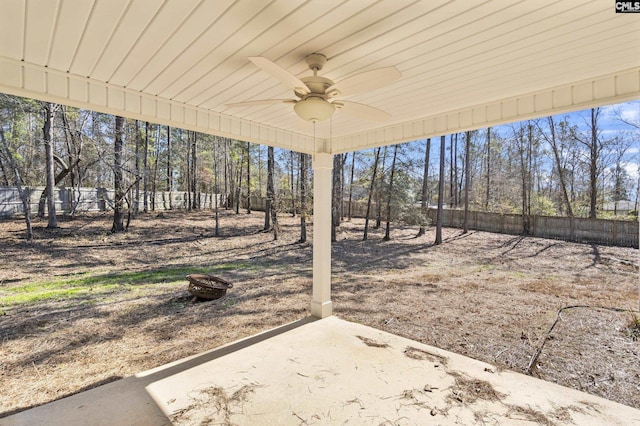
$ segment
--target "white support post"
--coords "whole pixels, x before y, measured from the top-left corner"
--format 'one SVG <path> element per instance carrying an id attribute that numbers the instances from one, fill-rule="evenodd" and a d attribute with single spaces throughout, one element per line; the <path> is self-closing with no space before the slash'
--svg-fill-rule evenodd
<path id="1" fill-rule="evenodd" d="M 326 153 L 315 153 L 313 159 L 314 180 L 313 207 L 313 291 L 311 309 L 311 313 L 314 317 L 323 318 L 332 315 L 331 288 L 331 233 L 332 179 L 333 155 Z"/>

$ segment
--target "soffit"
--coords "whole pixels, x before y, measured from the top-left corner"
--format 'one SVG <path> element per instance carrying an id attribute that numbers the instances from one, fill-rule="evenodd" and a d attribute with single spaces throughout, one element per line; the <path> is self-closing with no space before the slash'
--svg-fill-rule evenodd
<path id="1" fill-rule="evenodd" d="M 615 14 L 614 2 L 573 0 L 475 1 L 272 0 L 3 0 L 0 4 L 0 91 L 69 104 L 307 152 L 322 151 L 339 152 L 398 142 L 640 97 L 640 21 L 635 14 Z M 311 75 L 303 58 L 311 52 L 323 52 L 329 60 L 321 75 L 338 81 L 361 72 L 392 65 L 401 70 L 403 78 L 386 87 L 345 98 L 374 106 L 393 114 L 386 122 L 373 122 L 338 111 L 330 122 L 317 123 L 315 133 L 311 126 L 301 127 L 291 105 L 230 109 L 225 104 L 244 100 L 293 97 L 291 91 L 246 59 L 250 56 L 264 56 L 299 77 Z"/>

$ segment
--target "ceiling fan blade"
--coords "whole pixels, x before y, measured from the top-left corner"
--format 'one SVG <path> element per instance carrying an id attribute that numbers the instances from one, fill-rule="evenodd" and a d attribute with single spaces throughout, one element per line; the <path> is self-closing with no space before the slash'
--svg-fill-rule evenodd
<path id="1" fill-rule="evenodd" d="M 249 57 L 248 59 L 263 70 L 270 74 L 295 91 L 306 94 L 311 92 L 304 82 L 286 70 L 267 58 L 261 57 Z"/>
<path id="2" fill-rule="evenodd" d="M 230 103 L 225 105 L 225 106 L 230 108 L 243 107 L 257 106 L 270 105 L 281 103 L 295 103 L 296 101 L 292 99 L 266 99 L 262 100 L 252 100 L 234 103 Z"/>
<path id="3" fill-rule="evenodd" d="M 325 93 L 329 93 L 333 90 L 337 89 L 341 95 L 346 96 L 367 91 L 371 91 L 389 84 L 401 78 L 402 74 L 394 66 L 390 66 L 361 73 L 345 79 L 329 87 Z"/>
<path id="4" fill-rule="evenodd" d="M 365 119 L 373 121 L 383 121 L 389 119 L 392 115 L 380 109 L 367 105 L 359 103 L 347 101 L 340 101 L 338 102 L 334 102 L 335 105 L 346 113 L 356 117 Z"/>

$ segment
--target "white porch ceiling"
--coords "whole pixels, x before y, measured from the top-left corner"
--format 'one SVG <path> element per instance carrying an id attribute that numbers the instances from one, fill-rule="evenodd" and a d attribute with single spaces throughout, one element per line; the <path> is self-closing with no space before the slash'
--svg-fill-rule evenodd
<path id="1" fill-rule="evenodd" d="M 605 104 L 640 99 L 640 19 L 634 14 L 615 14 L 614 2 L 606 0 L 472 0 L 380 0 L 1 0 L 0 5 L 0 91 L 261 143 L 306 152 L 320 151 L 337 153 L 482 127 Z M 311 75 L 303 58 L 311 52 L 322 52 L 330 60 L 320 74 L 336 81 L 367 70 L 394 65 L 402 72 L 403 78 L 384 88 L 346 98 L 383 109 L 393 116 L 383 123 L 354 118 L 338 110 L 331 121 L 317 124 L 315 148 L 312 130 L 300 130 L 291 104 L 229 110 L 224 104 L 246 100 L 293 97 L 291 91 L 249 61 L 248 56 L 264 56 L 299 77 Z"/>

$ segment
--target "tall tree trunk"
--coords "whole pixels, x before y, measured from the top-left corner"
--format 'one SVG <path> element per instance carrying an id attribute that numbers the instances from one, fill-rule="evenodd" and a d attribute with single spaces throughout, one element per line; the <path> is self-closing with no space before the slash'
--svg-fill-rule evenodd
<path id="1" fill-rule="evenodd" d="M 51 129 L 53 118 L 53 106 L 49 103 L 44 103 L 43 106 L 44 121 L 43 128 L 43 136 L 46 153 L 46 179 L 47 191 L 48 229 L 53 229 L 58 228 L 55 201 L 55 180 L 53 142 L 51 135 Z"/>
<path id="2" fill-rule="evenodd" d="M 296 203 L 296 193 L 295 188 L 294 171 L 295 165 L 294 156 L 294 152 L 290 150 L 290 173 L 289 177 L 290 183 L 290 188 L 292 208 L 292 217 L 295 217 L 297 208 Z"/>
<path id="3" fill-rule="evenodd" d="M 332 217 L 331 240 L 334 243 L 337 239 L 337 228 L 340 224 L 340 205 L 341 201 L 340 197 L 342 170 L 341 170 L 343 154 L 338 154 L 333 156 L 332 197 Z"/>
<path id="4" fill-rule="evenodd" d="M 238 158 L 238 163 L 236 168 L 237 172 L 237 180 L 236 189 L 234 197 L 235 205 L 235 213 L 239 215 L 240 208 L 242 188 L 243 172 L 244 156 L 244 152 L 243 155 Z"/>
<path id="5" fill-rule="evenodd" d="M 304 244 L 307 240 L 306 220 L 307 212 L 307 154 L 301 153 L 299 155 L 300 177 L 300 237 L 299 242 Z"/>
<path id="6" fill-rule="evenodd" d="M 0 126 L 0 142 L 3 146 L 0 146 L 0 157 L 5 157 L 5 161 L 12 170 L 15 178 L 15 182 L 21 199 L 25 216 L 26 232 L 26 237 L 27 241 L 33 241 L 33 234 L 31 220 L 31 207 L 30 192 L 28 188 L 23 188 L 22 177 L 11 151 L 6 140 L 2 126 Z"/>
<path id="7" fill-rule="evenodd" d="M 173 209 L 172 200 L 173 184 L 172 161 L 172 153 L 171 134 L 171 130 L 170 126 L 167 126 L 167 158 L 166 181 L 166 190 L 169 194 L 168 193 L 169 199 L 169 209 Z"/>
<path id="8" fill-rule="evenodd" d="M 251 214 L 251 170 L 250 172 L 251 157 L 250 142 L 247 142 L 246 157 L 246 183 L 247 191 L 246 206 L 247 214 Z"/>
<path id="9" fill-rule="evenodd" d="M 431 139 L 427 138 L 426 142 L 424 162 L 423 177 L 421 195 L 421 222 L 417 237 L 423 236 L 426 231 L 426 225 L 428 209 L 428 202 L 427 198 L 428 190 L 428 181 L 429 167 L 431 144 Z"/>
<path id="10" fill-rule="evenodd" d="M 151 189 L 152 193 L 151 202 L 151 207 L 152 211 L 156 211 L 156 205 L 157 181 L 158 161 L 159 157 L 160 131 L 160 125 L 156 125 L 156 136 L 154 142 L 154 160 L 152 176 Z"/>
<path id="11" fill-rule="evenodd" d="M 143 172 L 143 210 L 146 214 L 149 210 L 148 199 L 148 195 L 149 191 L 148 184 L 149 171 L 148 164 L 149 137 L 149 129 L 150 123 L 145 121 L 145 137 L 144 144 L 143 167 L 144 171 Z"/>
<path id="12" fill-rule="evenodd" d="M 374 229 L 379 229 L 381 225 L 381 215 L 383 202 L 384 186 L 385 178 L 385 173 L 387 150 L 388 146 L 385 146 L 383 150 L 382 161 L 381 167 L 379 171 L 380 177 L 378 178 L 376 196 L 377 203 L 376 208 L 376 220 L 375 224 Z"/>
<path id="13" fill-rule="evenodd" d="M 490 191 L 490 187 L 491 181 L 490 182 L 491 170 L 491 127 L 487 127 L 486 151 L 486 184 L 485 207 L 485 211 L 489 210 Z"/>
<path id="14" fill-rule="evenodd" d="M 590 189 L 589 193 L 590 199 L 590 203 L 589 218 L 593 219 L 597 218 L 597 174 L 599 158 L 598 135 L 598 124 L 597 122 L 599 113 L 599 109 L 591 108 L 591 126 L 590 161 Z"/>
<path id="15" fill-rule="evenodd" d="M 8 173 L 9 173 L 8 168 L 5 164 L 6 160 L 3 160 L 3 154 L 2 156 L 0 151 L 0 173 L 2 173 L 3 180 L 2 181 L 4 186 L 9 186 Z"/>
<path id="16" fill-rule="evenodd" d="M 389 241 L 390 239 L 391 208 L 391 203 L 394 189 L 393 186 L 398 146 L 397 143 L 394 147 L 392 162 L 389 181 L 389 185 L 387 193 L 386 218 L 386 224 L 385 235 L 383 239 L 385 241 Z"/>
<path id="17" fill-rule="evenodd" d="M 368 240 L 368 232 L 370 216 L 372 204 L 372 200 L 375 186 L 376 182 L 377 170 L 380 154 L 381 147 L 376 148 L 371 179 L 368 194 L 367 208 L 365 218 L 365 224 L 364 229 L 363 240 Z"/>
<path id="18" fill-rule="evenodd" d="M 275 189 L 274 182 L 275 167 L 274 150 L 273 146 L 268 146 L 268 161 L 267 192 L 267 198 L 270 208 L 270 213 L 274 240 L 278 240 L 280 231 L 277 215 L 277 206 Z"/>
<path id="19" fill-rule="evenodd" d="M 464 213 L 463 234 L 468 232 L 469 199 L 470 177 L 470 158 L 471 132 L 467 130 L 466 134 L 465 157 L 464 173 L 465 175 L 464 200 Z"/>
<path id="20" fill-rule="evenodd" d="M 272 169 L 273 165 L 270 161 L 269 150 L 273 148 L 267 146 L 267 183 L 266 187 L 265 208 L 265 212 L 264 231 L 269 231 L 271 228 L 271 218 L 272 198 L 270 195 L 270 176 L 272 177 L 273 173 Z"/>
<path id="21" fill-rule="evenodd" d="M 191 164 L 191 180 L 192 178 L 191 187 L 193 192 L 192 203 L 192 209 L 198 209 L 200 205 L 200 199 L 198 190 L 197 173 L 197 132 L 192 131 L 191 148 L 191 155 L 192 159 Z"/>
<path id="22" fill-rule="evenodd" d="M 230 195 L 229 186 L 229 175 L 228 177 L 230 164 L 229 155 L 229 140 L 226 138 L 224 138 L 224 159 L 223 178 L 224 190 L 225 202 L 224 200 L 225 209 L 231 208 L 230 200 L 229 193 Z"/>
<path id="23" fill-rule="evenodd" d="M 455 135 L 455 142 L 453 148 L 454 152 L 453 157 L 454 165 L 453 163 L 454 171 L 454 180 L 453 178 L 454 186 L 454 192 L 453 197 L 454 203 L 454 207 L 458 209 L 460 202 L 459 198 L 458 183 L 459 179 L 458 178 L 458 141 L 459 135 L 457 132 Z"/>
<path id="24" fill-rule="evenodd" d="M 75 136 L 70 127 L 67 118 L 66 110 L 63 106 L 59 106 L 61 119 L 63 124 L 63 131 L 67 153 L 67 159 L 69 166 L 68 174 L 69 174 L 71 190 L 70 203 L 70 213 L 75 215 L 75 210 L 79 200 L 79 186 L 77 186 L 75 167 L 71 168 L 74 162 L 74 155 L 80 156 L 76 151 L 77 147 Z M 76 198 L 76 187 L 78 190 L 78 198 Z M 73 139 L 73 145 L 70 143 Z"/>
<path id="25" fill-rule="evenodd" d="M 141 175 L 140 168 L 140 147 L 142 140 L 140 132 L 139 120 L 135 120 L 135 174 L 136 178 L 135 187 L 135 196 L 134 212 L 138 214 L 140 207 L 140 179 Z"/>
<path id="26" fill-rule="evenodd" d="M 527 213 L 529 216 L 529 227 L 530 225 L 530 218 L 532 210 L 532 198 L 531 194 L 533 190 L 533 184 L 534 162 L 533 154 L 534 134 L 533 135 L 534 129 L 532 124 L 529 120 L 527 123 L 528 133 L 527 156 L 528 163 L 527 182 L 528 191 L 527 202 Z"/>
<path id="27" fill-rule="evenodd" d="M 531 128 L 530 123 L 528 126 L 526 139 L 524 133 L 524 129 L 521 127 L 517 134 L 521 174 L 522 209 L 523 231 L 524 235 L 530 235 L 530 200 L 531 192 L 530 165 L 531 147 L 532 141 Z"/>
<path id="28" fill-rule="evenodd" d="M 186 154 L 185 158 L 186 164 L 185 163 L 186 175 L 186 181 L 187 209 L 189 212 L 192 208 L 192 199 L 191 182 L 192 184 L 191 175 L 191 131 L 187 131 L 186 150 Z"/>
<path id="29" fill-rule="evenodd" d="M 349 193 L 348 202 L 348 220 L 351 221 L 352 217 L 352 202 L 354 174 L 355 166 L 355 158 L 356 154 L 355 150 L 352 154 L 351 168 L 350 173 Z"/>
<path id="30" fill-rule="evenodd" d="M 435 244 L 438 245 L 442 243 L 443 212 L 444 190 L 445 166 L 445 136 L 442 134 L 440 142 L 440 155 L 439 176 L 438 199 L 437 215 L 436 226 L 436 231 Z"/>
<path id="31" fill-rule="evenodd" d="M 454 140 L 454 134 L 451 134 L 450 137 L 449 161 L 450 162 L 449 167 L 449 209 L 453 209 L 455 201 L 454 190 L 455 192 L 454 173 L 454 156 L 453 152 Z"/>
<path id="32" fill-rule="evenodd" d="M 213 145 L 212 155 L 213 159 L 214 177 L 214 194 L 215 200 L 214 204 L 215 214 L 215 225 L 214 236 L 219 237 L 219 188 L 218 165 L 218 159 L 216 155 L 217 151 L 216 147 L 219 148 L 219 140 L 217 136 Z"/>
<path id="33" fill-rule="evenodd" d="M 345 215 L 344 210 L 345 180 L 346 182 L 345 175 L 345 168 L 348 154 L 341 154 L 341 162 L 340 187 L 339 204 L 338 202 L 340 223 L 344 220 Z"/>
<path id="34" fill-rule="evenodd" d="M 111 231 L 112 233 L 124 231 L 123 216 L 123 209 L 125 192 L 123 174 L 123 163 L 122 159 L 123 153 L 123 130 L 124 118 L 116 115 L 115 122 L 114 160 L 114 187 L 115 191 L 113 223 Z"/>

